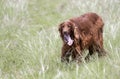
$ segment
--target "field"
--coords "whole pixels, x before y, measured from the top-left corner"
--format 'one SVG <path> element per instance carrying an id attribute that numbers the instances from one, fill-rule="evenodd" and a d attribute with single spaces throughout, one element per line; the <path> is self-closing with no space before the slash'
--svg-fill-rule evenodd
<path id="1" fill-rule="evenodd" d="M 120 24 L 120 0 L 0 0 L 0 79 L 120 79 Z M 68 64 L 62 63 L 61 63 L 60 59 L 62 42 L 59 35 L 58 29 L 58 25 L 65 20 L 66 20 L 72 17 L 79 16 L 87 12 L 95 12 L 100 15 L 103 19 L 105 23 L 104 28 L 104 46 L 107 51 L 108 51 L 109 55 L 103 58 L 98 58 L 97 55 L 91 58 L 90 62 L 88 63 L 83 62 L 85 63 L 78 64 L 74 62 Z"/>

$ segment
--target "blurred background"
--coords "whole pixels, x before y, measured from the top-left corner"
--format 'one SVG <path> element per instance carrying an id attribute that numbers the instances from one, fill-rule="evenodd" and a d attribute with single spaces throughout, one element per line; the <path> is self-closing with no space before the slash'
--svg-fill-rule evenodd
<path id="1" fill-rule="evenodd" d="M 91 79 L 120 79 L 120 60 L 119 62 L 120 56 L 120 4 L 120 0 L 0 0 L 0 79 Z M 69 64 L 61 63 L 60 59 L 62 42 L 59 35 L 58 30 L 58 25 L 62 22 L 70 18 L 78 16 L 88 12 L 94 12 L 101 16 L 105 24 L 104 27 L 104 45 L 105 49 L 109 52 L 109 56 L 99 59 L 95 55 L 95 59 L 90 59 L 92 60 L 88 63 L 84 63 L 78 64 L 74 62 Z"/>

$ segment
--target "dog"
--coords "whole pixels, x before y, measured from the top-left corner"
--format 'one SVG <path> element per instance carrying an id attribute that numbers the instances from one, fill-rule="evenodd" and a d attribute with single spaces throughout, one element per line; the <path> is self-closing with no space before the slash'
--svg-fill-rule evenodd
<path id="1" fill-rule="evenodd" d="M 62 62 L 65 61 L 69 62 L 70 61 L 69 57 L 71 56 L 73 61 L 75 60 L 76 62 L 76 60 L 81 62 L 83 60 L 81 60 L 83 56 L 83 53 L 82 53 L 84 49 L 88 49 L 89 51 L 88 55 L 85 58 L 86 62 L 87 61 L 91 58 L 89 57 L 95 53 L 93 52 L 97 52 L 99 57 L 104 56 L 106 55 L 106 51 L 104 50 L 103 43 L 103 31 L 104 23 L 102 19 L 99 15 L 95 13 L 89 12 L 90 13 L 86 13 L 78 17 L 75 17 L 65 21 L 59 24 L 59 30 L 60 36 L 63 42 L 61 57 L 61 60 Z"/>

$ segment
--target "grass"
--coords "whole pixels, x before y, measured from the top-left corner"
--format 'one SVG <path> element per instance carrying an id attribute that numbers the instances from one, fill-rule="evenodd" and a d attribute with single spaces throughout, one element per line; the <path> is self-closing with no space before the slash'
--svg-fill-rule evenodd
<path id="1" fill-rule="evenodd" d="M 0 3 L 0 58 L 0 79 L 91 79 L 119 79 L 120 71 L 120 60 L 119 62 L 120 54 L 120 20 L 119 14 L 120 12 L 120 1 L 118 0 L 92 0 L 88 1 L 82 0 L 77 1 L 75 0 L 59 0 L 61 1 L 53 0 L 1 0 Z M 95 12 L 100 15 L 103 19 L 105 23 L 104 30 L 104 45 L 105 49 L 109 52 L 109 56 L 100 59 L 95 56 L 95 59 L 92 60 L 88 63 L 86 63 L 78 64 L 74 62 L 69 64 L 61 63 L 60 60 L 62 42 L 59 35 L 58 30 L 58 24 L 65 20 L 75 16 L 79 16 L 84 13 L 86 13 L 87 12 Z"/>

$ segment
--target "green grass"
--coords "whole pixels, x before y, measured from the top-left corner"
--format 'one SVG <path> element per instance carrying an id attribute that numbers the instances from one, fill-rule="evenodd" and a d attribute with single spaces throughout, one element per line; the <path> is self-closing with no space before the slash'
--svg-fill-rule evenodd
<path id="1" fill-rule="evenodd" d="M 118 0 L 92 0 L 88 1 L 82 0 L 1 0 L 0 3 L 0 58 L 0 79 L 119 79 L 120 77 L 120 60 L 119 62 L 120 54 L 120 19 L 119 15 L 120 11 L 120 1 Z M 95 12 L 100 15 L 103 19 L 105 23 L 104 30 L 104 45 L 105 49 L 109 52 L 109 56 L 100 59 L 95 56 L 95 59 L 90 59 L 92 60 L 88 63 L 84 63 L 78 64 L 74 62 L 73 62 L 69 64 L 61 63 L 60 59 L 62 42 L 59 35 L 58 30 L 58 24 L 65 20 L 75 16 L 79 16 L 84 13 L 88 12 Z"/>

